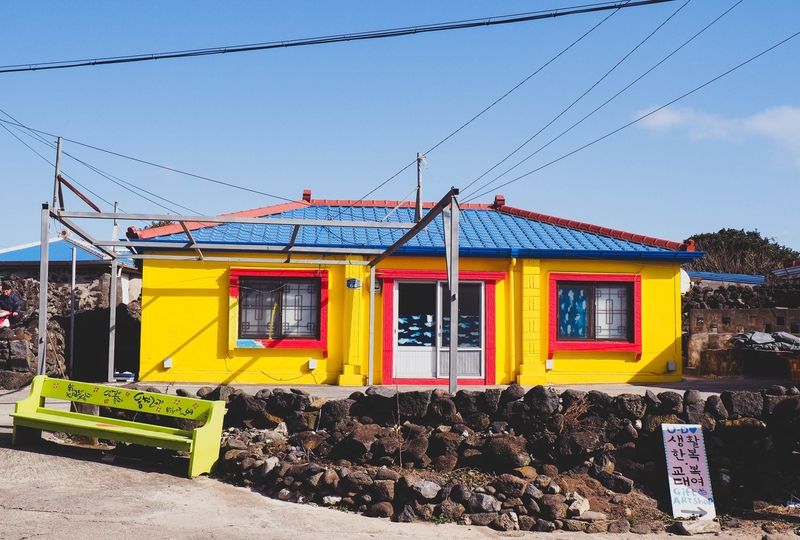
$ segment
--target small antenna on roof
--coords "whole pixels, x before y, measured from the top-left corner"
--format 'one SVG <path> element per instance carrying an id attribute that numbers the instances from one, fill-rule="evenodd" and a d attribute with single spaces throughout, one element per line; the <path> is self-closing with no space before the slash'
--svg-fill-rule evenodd
<path id="1" fill-rule="evenodd" d="M 422 215 L 422 169 L 425 163 L 425 155 L 419 152 L 417 154 L 417 191 L 416 195 L 415 218 L 415 222 L 420 222 Z"/>

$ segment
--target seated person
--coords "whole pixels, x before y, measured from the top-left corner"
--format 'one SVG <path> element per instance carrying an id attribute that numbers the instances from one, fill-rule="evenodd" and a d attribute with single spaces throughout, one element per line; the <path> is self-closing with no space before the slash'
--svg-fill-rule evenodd
<path id="1" fill-rule="evenodd" d="M 20 318 L 20 313 L 22 309 L 22 303 L 18 295 L 14 293 L 10 283 L 4 282 L 0 288 L 0 327 L 9 327 L 12 323 L 16 323 Z"/>

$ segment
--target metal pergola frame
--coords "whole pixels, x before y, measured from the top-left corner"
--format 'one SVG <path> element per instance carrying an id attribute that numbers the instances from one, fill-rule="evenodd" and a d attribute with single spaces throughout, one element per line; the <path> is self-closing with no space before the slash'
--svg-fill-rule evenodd
<path id="1" fill-rule="evenodd" d="M 302 264 L 348 264 L 369 266 L 369 361 L 368 384 L 374 383 L 374 330 L 376 275 L 376 266 L 404 245 L 441 214 L 445 222 L 445 241 L 449 288 L 451 296 L 450 326 L 449 391 L 457 391 L 459 223 L 458 188 L 451 188 L 433 208 L 415 223 L 360 221 L 337 221 L 283 218 L 258 218 L 231 216 L 208 216 L 138 213 L 120 213 L 116 204 L 113 212 L 104 212 L 60 174 L 61 139 L 58 138 L 52 202 L 43 204 L 41 211 L 41 239 L 38 356 L 38 373 L 44 374 L 46 369 L 47 314 L 49 250 L 48 245 L 50 219 L 57 221 L 109 261 L 111 268 L 109 299 L 110 316 L 109 327 L 108 380 L 114 381 L 114 358 L 116 315 L 117 268 L 119 259 L 154 260 L 191 260 L 221 262 L 265 262 L 264 258 L 231 256 L 224 253 L 248 251 L 286 255 L 286 259 L 274 262 Z M 299 230 L 303 226 L 330 227 L 349 227 L 369 229 L 402 229 L 406 231 L 400 239 L 386 249 L 360 248 L 332 248 L 295 245 Z M 272 225 L 289 225 L 294 227 L 290 240 L 286 245 L 230 244 L 197 241 L 192 232 L 192 224 L 205 224 L 238 223 Z M 148 241 L 119 238 L 119 221 L 170 221 L 179 223 L 189 242 Z M 112 222 L 111 240 L 97 239 L 75 222 L 79 220 L 103 220 Z M 63 185 L 94 210 L 93 212 L 65 210 L 62 191 Z M 328 255 L 365 255 L 369 260 L 352 261 L 317 258 L 292 259 L 293 254 L 314 255 L 321 257 Z M 150 251 L 141 251 L 144 247 L 191 253 L 184 255 L 167 254 Z"/>

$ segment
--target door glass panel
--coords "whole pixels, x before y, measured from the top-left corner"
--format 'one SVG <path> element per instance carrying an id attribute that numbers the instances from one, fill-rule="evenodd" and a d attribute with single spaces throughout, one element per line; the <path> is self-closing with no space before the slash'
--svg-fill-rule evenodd
<path id="1" fill-rule="evenodd" d="M 397 346 L 404 346 L 433 347 L 435 343 L 436 317 L 436 283 L 398 283 L 398 292 Z"/>
<path id="2" fill-rule="evenodd" d="M 482 283 L 460 283 L 459 288 L 460 293 L 459 300 L 458 349 L 481 347 L 481 334 L 482 330 L 481 311 Z M 450 293 L 447 284 L 443 282 L 441 301 L 442 325 L 442 347 L 449 347 L 450 343 L 449 327 L 450 321 Z"/>

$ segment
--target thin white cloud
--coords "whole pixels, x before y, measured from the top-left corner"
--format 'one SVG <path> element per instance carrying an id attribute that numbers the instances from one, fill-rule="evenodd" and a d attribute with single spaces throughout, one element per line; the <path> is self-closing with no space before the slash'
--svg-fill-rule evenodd
<path id="1" fill-rule="evenodd" d="M 727 117 L 683 107 L 668 107 L 657 112 L 641 121 L 641 126 L 647 129 L 664 132 L 679 130 L 686 133 L 692 140 L 719 140 L 740 143 L 756 139 L 768 140 L 777 145 L 781 151 L 786 153 L 791 161 L 800 169 L 800 107 L 782 106 L 766 109 L 753 115 L 742 117 Z M 635 116 L 640 116 L 649 111 L 642 111 Z"/>

